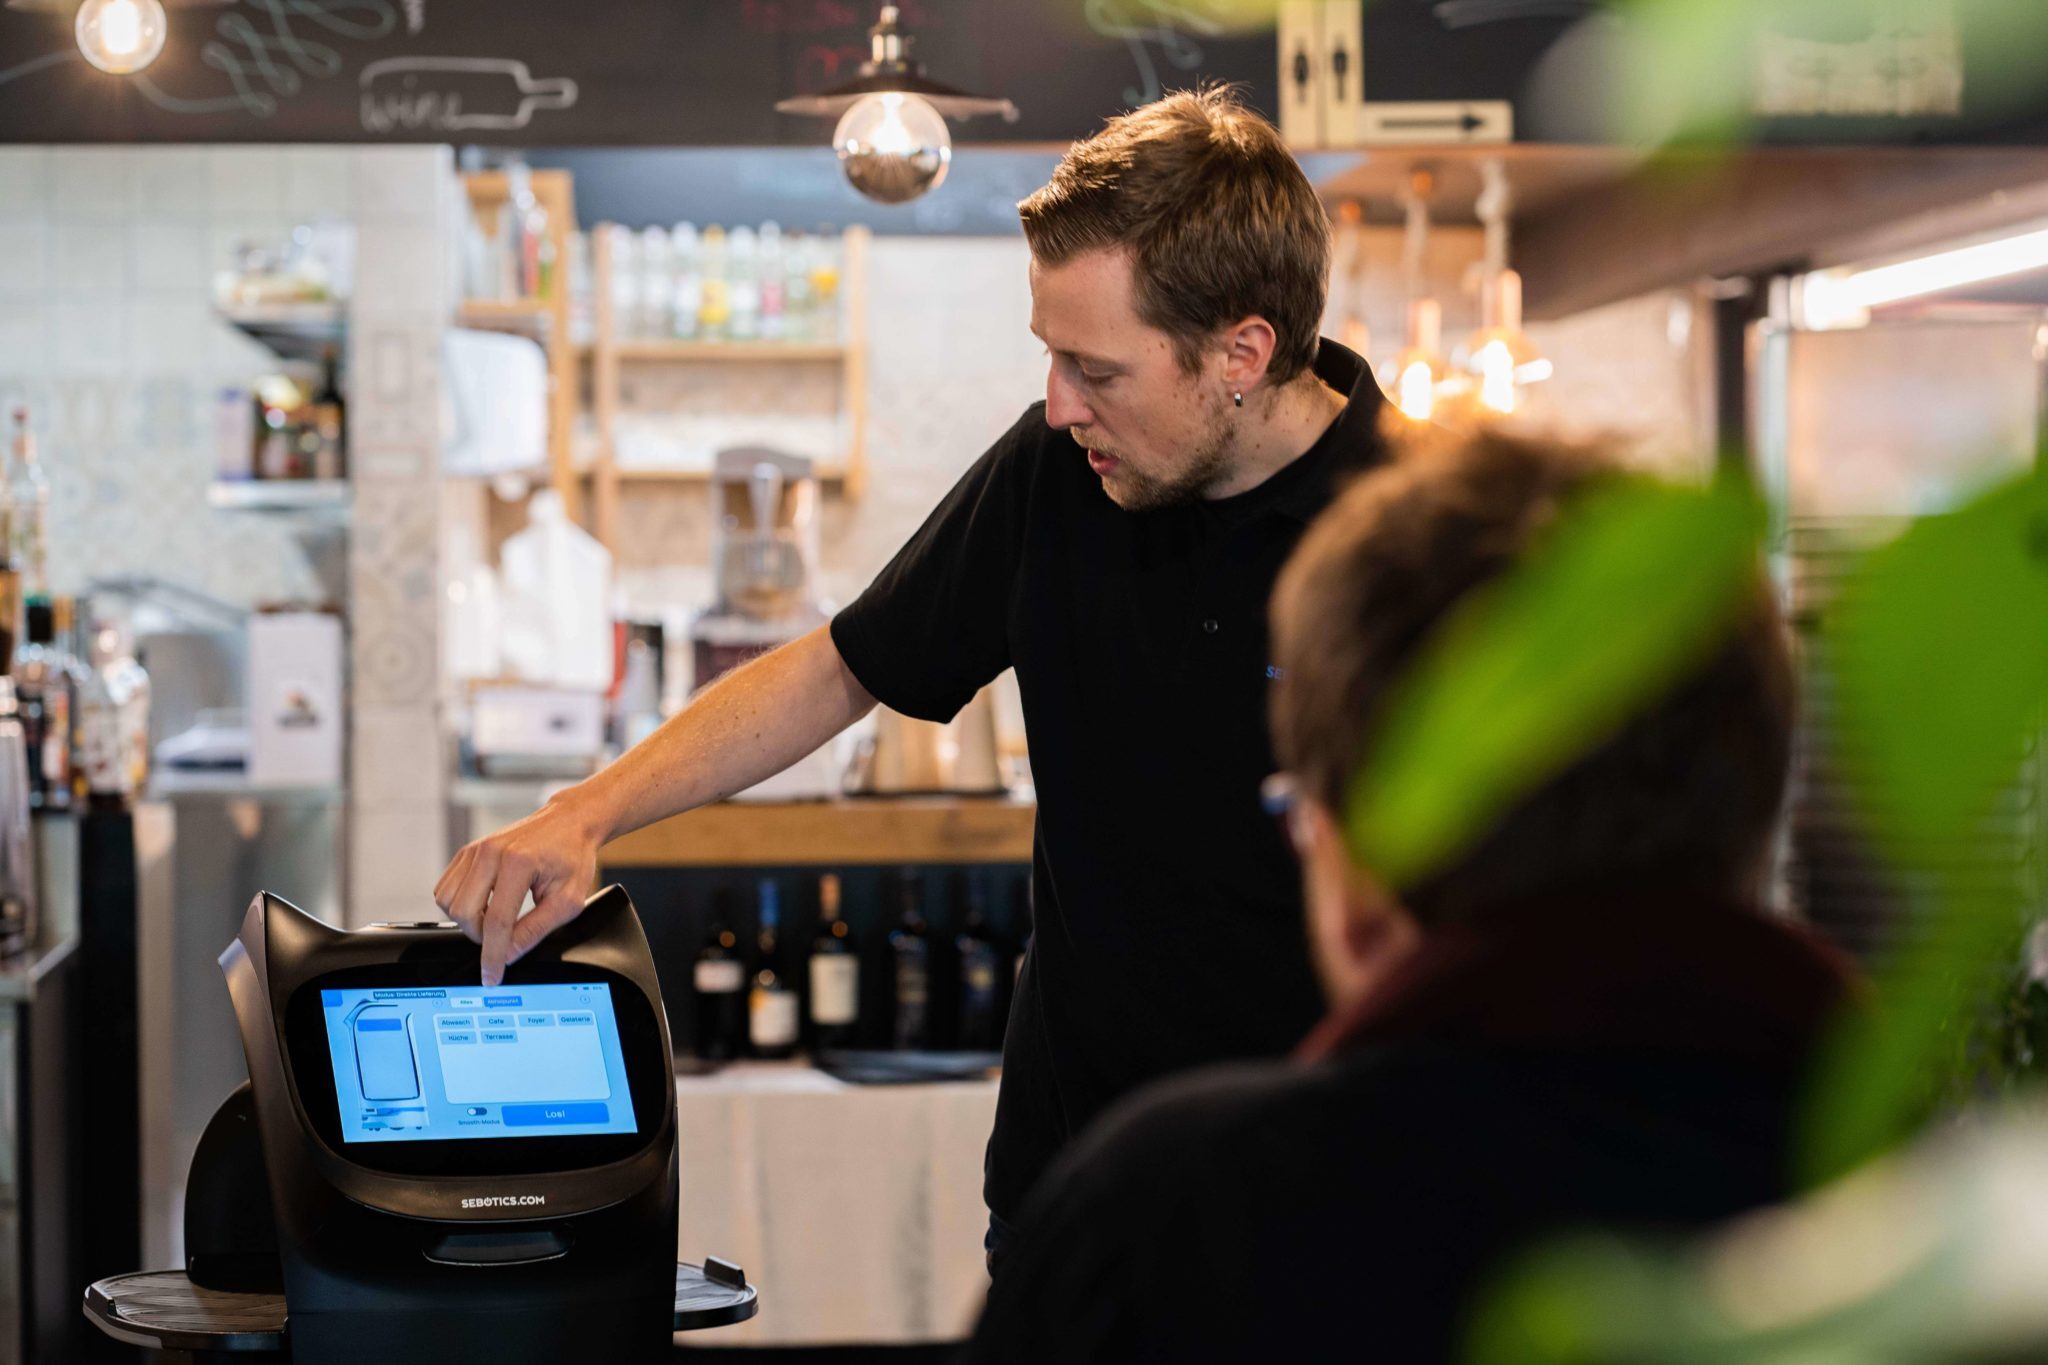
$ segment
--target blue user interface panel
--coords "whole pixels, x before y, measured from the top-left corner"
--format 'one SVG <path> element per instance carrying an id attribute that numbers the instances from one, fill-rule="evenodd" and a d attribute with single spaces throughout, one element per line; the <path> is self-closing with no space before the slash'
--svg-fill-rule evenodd
<path id="1" fill-rule="evenodd" d="M 321 994 L 343 1138 L 349 1142 L 627 1134 L 637 1132 L 609 984 L 564 983 L 497 990 L 424 988 L 323 990 Z"/>

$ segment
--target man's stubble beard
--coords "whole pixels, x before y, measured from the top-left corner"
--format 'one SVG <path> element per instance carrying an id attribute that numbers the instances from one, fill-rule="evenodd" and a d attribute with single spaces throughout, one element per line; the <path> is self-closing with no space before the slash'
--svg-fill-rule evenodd
<path id="1" fill-rule="evenodd" d="M 1187 464 L 1168 479 L 1138 470 L 1126 461 L 1115 478 L 1103 480 L 1104 491 L 1121 509 L 1133 513 L 1198 502 L 1229 475 L 1237 442 L 1238 426 L 1234 411 L 1218 399 L 1211 407 L 1208 434 Z"/>

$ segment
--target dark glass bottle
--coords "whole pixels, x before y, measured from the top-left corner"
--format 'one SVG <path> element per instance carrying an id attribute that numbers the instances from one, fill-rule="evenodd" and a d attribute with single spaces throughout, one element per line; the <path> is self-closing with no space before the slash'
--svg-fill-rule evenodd
<path id="1" fill-rule="evenodd" d="M 25 741 L 31 810 L 62 811 L 70 809 L 71 677 L 69 663 L 57 645 L 54 604 L 47 598 L 30 599 L 26 609 L 26 643 L 16 656 L 15 671 Z"/>
<path id="2" fill-rule="evenodd" d="M 903 1050 L 923 1050 L 932 1047 L 930 1000 L 931 988 L 931 944 L 928 926 L 921 909 L 920 876 L 916 868 L 906 868 L 899 874 L 898 891 L 901 909 L 888 937 L 893 974 L 892 1047 Z"/>
<path id="3" fill-rule="evenodd" d="M 820 920 L 812 940 L 809 967 L 809 1020 L 812 1050 L 851 1048 L 858 1029 L 860 988 L 858 947 L 842 914 L 840 879 L 829 873 L 819 879 Z"/>
<path id="4" fill-rule="evenodd" d="M 693 984 L 696 1001 L 696 1052 L 702 1058 L 715 1061 L 729 1060 L 739 1055 L 745 1044 L 747 1024 L 747 973 L 737 934 L 733 928 L 732 893 L 722 890 L 715 895 L 711 923 L 693 966 Z"/>
<path id="5" fill-rule="evenodd" d="M 1006 956 L 986 915 L 986 886 L 979 875 L 970 874 L 965 877 L 965 910 L 954 939 L 958 975 L 957 1046 L 964 1051 L 996 1051 L 1001 1049 L 1004 1019 L 1001 1007 Z"/>
<path id="6" fill-rule="evenodd" d="M 758 931 L 749 998 L 748 1027 L 752 1055 L 766 1059 L 782 1059 L 794 1055 L 799 1039 L 799 1004 L 792 977 L 787 971 L 780 940 L 780 910 L 779 887 L 773 879 L 762 879 L 758 892 Z"/>
<path id="7" fill-rule="evenodd" d="M 312 474 L 315 478 L 333 480 L 345 478 L 347 473 L 346 444 L 346 403 L 338 382 L 338 351 L 331 347 L 324 352 L 322 379 L 312 401 L 311 426 L 315 439 Z"/>

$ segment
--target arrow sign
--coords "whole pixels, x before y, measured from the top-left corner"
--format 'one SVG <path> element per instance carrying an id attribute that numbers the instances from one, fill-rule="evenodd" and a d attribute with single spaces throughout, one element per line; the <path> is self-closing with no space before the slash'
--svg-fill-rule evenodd
<path id="1" fill-rule="evenodd" d="M 1513 140 L 1512 105 L 1506 101 L 1451 101 L 1367 102 L 1361 104 L 1358 123 L 1359 141 L 1364 144 L 1504 143 Z"/>

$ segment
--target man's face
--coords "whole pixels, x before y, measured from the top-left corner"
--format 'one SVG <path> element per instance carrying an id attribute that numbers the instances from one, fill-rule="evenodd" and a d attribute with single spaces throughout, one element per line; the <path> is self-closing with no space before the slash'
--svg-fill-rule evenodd
<path id="1" fill-rule="evenodd" d="M 1136 511 L 1200 498 L 1229 475 L 1236 439 L 1236 412 L 1222 374 L 1223 352 L 1204 355 L 1201 372 L 1191 375 L 1183 366 L 1170 336 L 1140 319 L 1135 304 L 1132 272 L 1126 252 L 1102 250 L 1085 253 L 1059 265 L 1031 264 L 1032 331 L 1045 343 L 1050 357 L 1046 418 L 1052 428 L 1068 430 L 1111 499 L 1126 510 Z"/>

